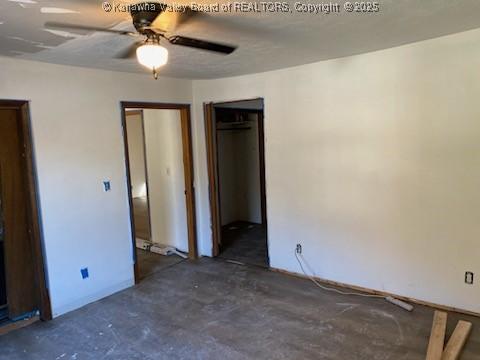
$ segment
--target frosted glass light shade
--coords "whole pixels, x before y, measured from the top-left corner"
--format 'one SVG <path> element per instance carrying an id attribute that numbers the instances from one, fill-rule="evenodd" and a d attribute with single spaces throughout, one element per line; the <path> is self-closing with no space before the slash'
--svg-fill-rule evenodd
<path id="1" fill-rule="evenodd" d="M 138 62 L 142 65 L 150 69 L 150 70 L 154 70 L 166 64 L 168 60 L 168 50 L 162 46 L 155 44 L 146 44 L 137 48 L 136 53 Z"/>

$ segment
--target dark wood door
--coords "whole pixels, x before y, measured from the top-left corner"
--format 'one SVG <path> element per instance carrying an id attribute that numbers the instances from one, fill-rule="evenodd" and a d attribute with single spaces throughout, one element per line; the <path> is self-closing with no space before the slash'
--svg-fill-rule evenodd
<path id="1" fill-rule="evenodd" d="M 4 251 L 6 286 L 9 317 L 13 319 L 26 313 L 36 310 L 38 305 L 34 267 L 34 261 L 29 226 L 28 195 L 26 176 L 25 157 L 23 145 L 22 131 L 19 111 L 11 109 L 0 109 L 0 194 L 2 202 L 4 229 Z"/>

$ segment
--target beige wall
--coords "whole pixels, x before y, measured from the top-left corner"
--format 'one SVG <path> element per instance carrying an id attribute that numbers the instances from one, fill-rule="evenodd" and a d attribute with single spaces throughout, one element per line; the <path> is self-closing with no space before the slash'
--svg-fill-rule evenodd
<path id="1" fill-rule="evenodd" d="M 464 283 L 464 271 L 480 272 L 480 120 L 480 29 L 386 50 L 277 71 L 224 79 L 194 81 L 195 144 L 200 246 L 203 253 L 211 252 L 211 240 L 202 103 L 210 101 L 218 102 L 263 97 L 265 101 L 266 171 L 270 266 L 296 272 L 301 271 L 294 257 L 295 243 L 303 244 L 304 255 L 319 277 L 385 291 L 442 304 L 480 312 L 480 281 L 472 286 Z"/>
<path id="2" fill-rule="evenodd" d="M 188 233 L 186 207 L 182 141 L 180 110 L 173 110 L 143 109 L 144 117 L 146 152 L 148 176 L 149 194 L 150 216 L 152 232 L 152 242 L 171 246 L 188 253 Z"/>
<path id="3" fill-rule="evenodd" d="M 261 202 L 260 179 L 259 149 L 258 138 L 258 122 L 253 118 L 246 127 L 250 127 L 250 130 L 236 131 L 217 131 L 219 184 L 221 207 L 221 216 L 222 226 L 236 221 L 244 221 L 256 223 L 261 223 Z"/>

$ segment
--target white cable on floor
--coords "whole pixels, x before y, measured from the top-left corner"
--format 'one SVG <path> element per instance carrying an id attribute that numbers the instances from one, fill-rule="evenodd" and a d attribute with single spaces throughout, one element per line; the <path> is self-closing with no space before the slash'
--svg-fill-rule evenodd
<path id="1" fill-rule="evenodd" d="M 297 260 L 304 275 L 308 277 L 315 285 L 324 290 L 338 293 L 342 295 L 349 295 L 365 297 L 374 298 L 380 298 L 384 299 L 385 297 L 381 295 L 367 294 L 349 292 L 345 292 L 334 288 L 327 287 L 322 285 L 312 276 L 308 274 L 305 270 L 301 260 L 299 258 L 297 252 L 295 248 L 295 256 Z M 305 264 L 310 268 L 310 267 L 302 255 L 302 259 Z"/>
<path id="2" fill-rule="evenodd" d="M 312 276 L 307 273 L 304 268 L 302 262 L 299 257 L 296 248 L 294 252 L 296 258 L 304 275 L 312 281 L 315 285 L 324 290 L 337 293 L 342 295 L 353 296 L 357 296 L 369 298 L 380 298 L 385 300 L 395 305 L 400 307 L 409 312 L 413 310 L 413 306 L 412 305 L 390 296 L 377 295 L 373 294 L 366 294 L 360 293 L 346 292 L 333 288 L 327 287 L 321 284 Z M 301 257 L 306 266 L 314 273 L 312 269 L 300 253 Z"/>

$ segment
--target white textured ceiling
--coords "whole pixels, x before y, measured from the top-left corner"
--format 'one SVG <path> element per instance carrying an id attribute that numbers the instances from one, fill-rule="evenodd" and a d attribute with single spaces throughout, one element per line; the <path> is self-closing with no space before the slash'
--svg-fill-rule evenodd
<path id="1" fill-rule="evenodd" d="M 297 12 L 285 13 L 250 12 L 210 14 L 214 21 L 197 20 L 183 27 L 178 34 L 238 45 L 237 51 L 227 56 L 175 46 L 167 46 L 170 51 L 170 62 L 159 72 L 165 76 L 191 78 L 214 78 L 260 72 L 382 49 L 480 27 L 480 0 L 380 0 L 380 12 L 373 14 L 348 13 L 342 10 L 340 14 L 306 14 Z M 74 31 L 68 33 L 44 31 L 43 24 L 47 21 L 58 21 L 133 30 L 128 13 L 104 12 L 101 0 L 0 0 L 0 55 L 57 63 L 130 72 L 146 72 L 135 60 L 121 60 L 112 58 L 116 53 L 133 42 L 135 38 L 99 33 L 89 33 Z M 69 9 L 70 13 L 55 13 L 60 9 Z M 196 3 L 216 3 L 216 1 L 199 1 Z M 304 3 L 318 3 L 318 1 L 303 0 Z M 176 1 L 187 4 L 191 1 Z M 292 8 L 296 0 L 291 0 Z"/>

